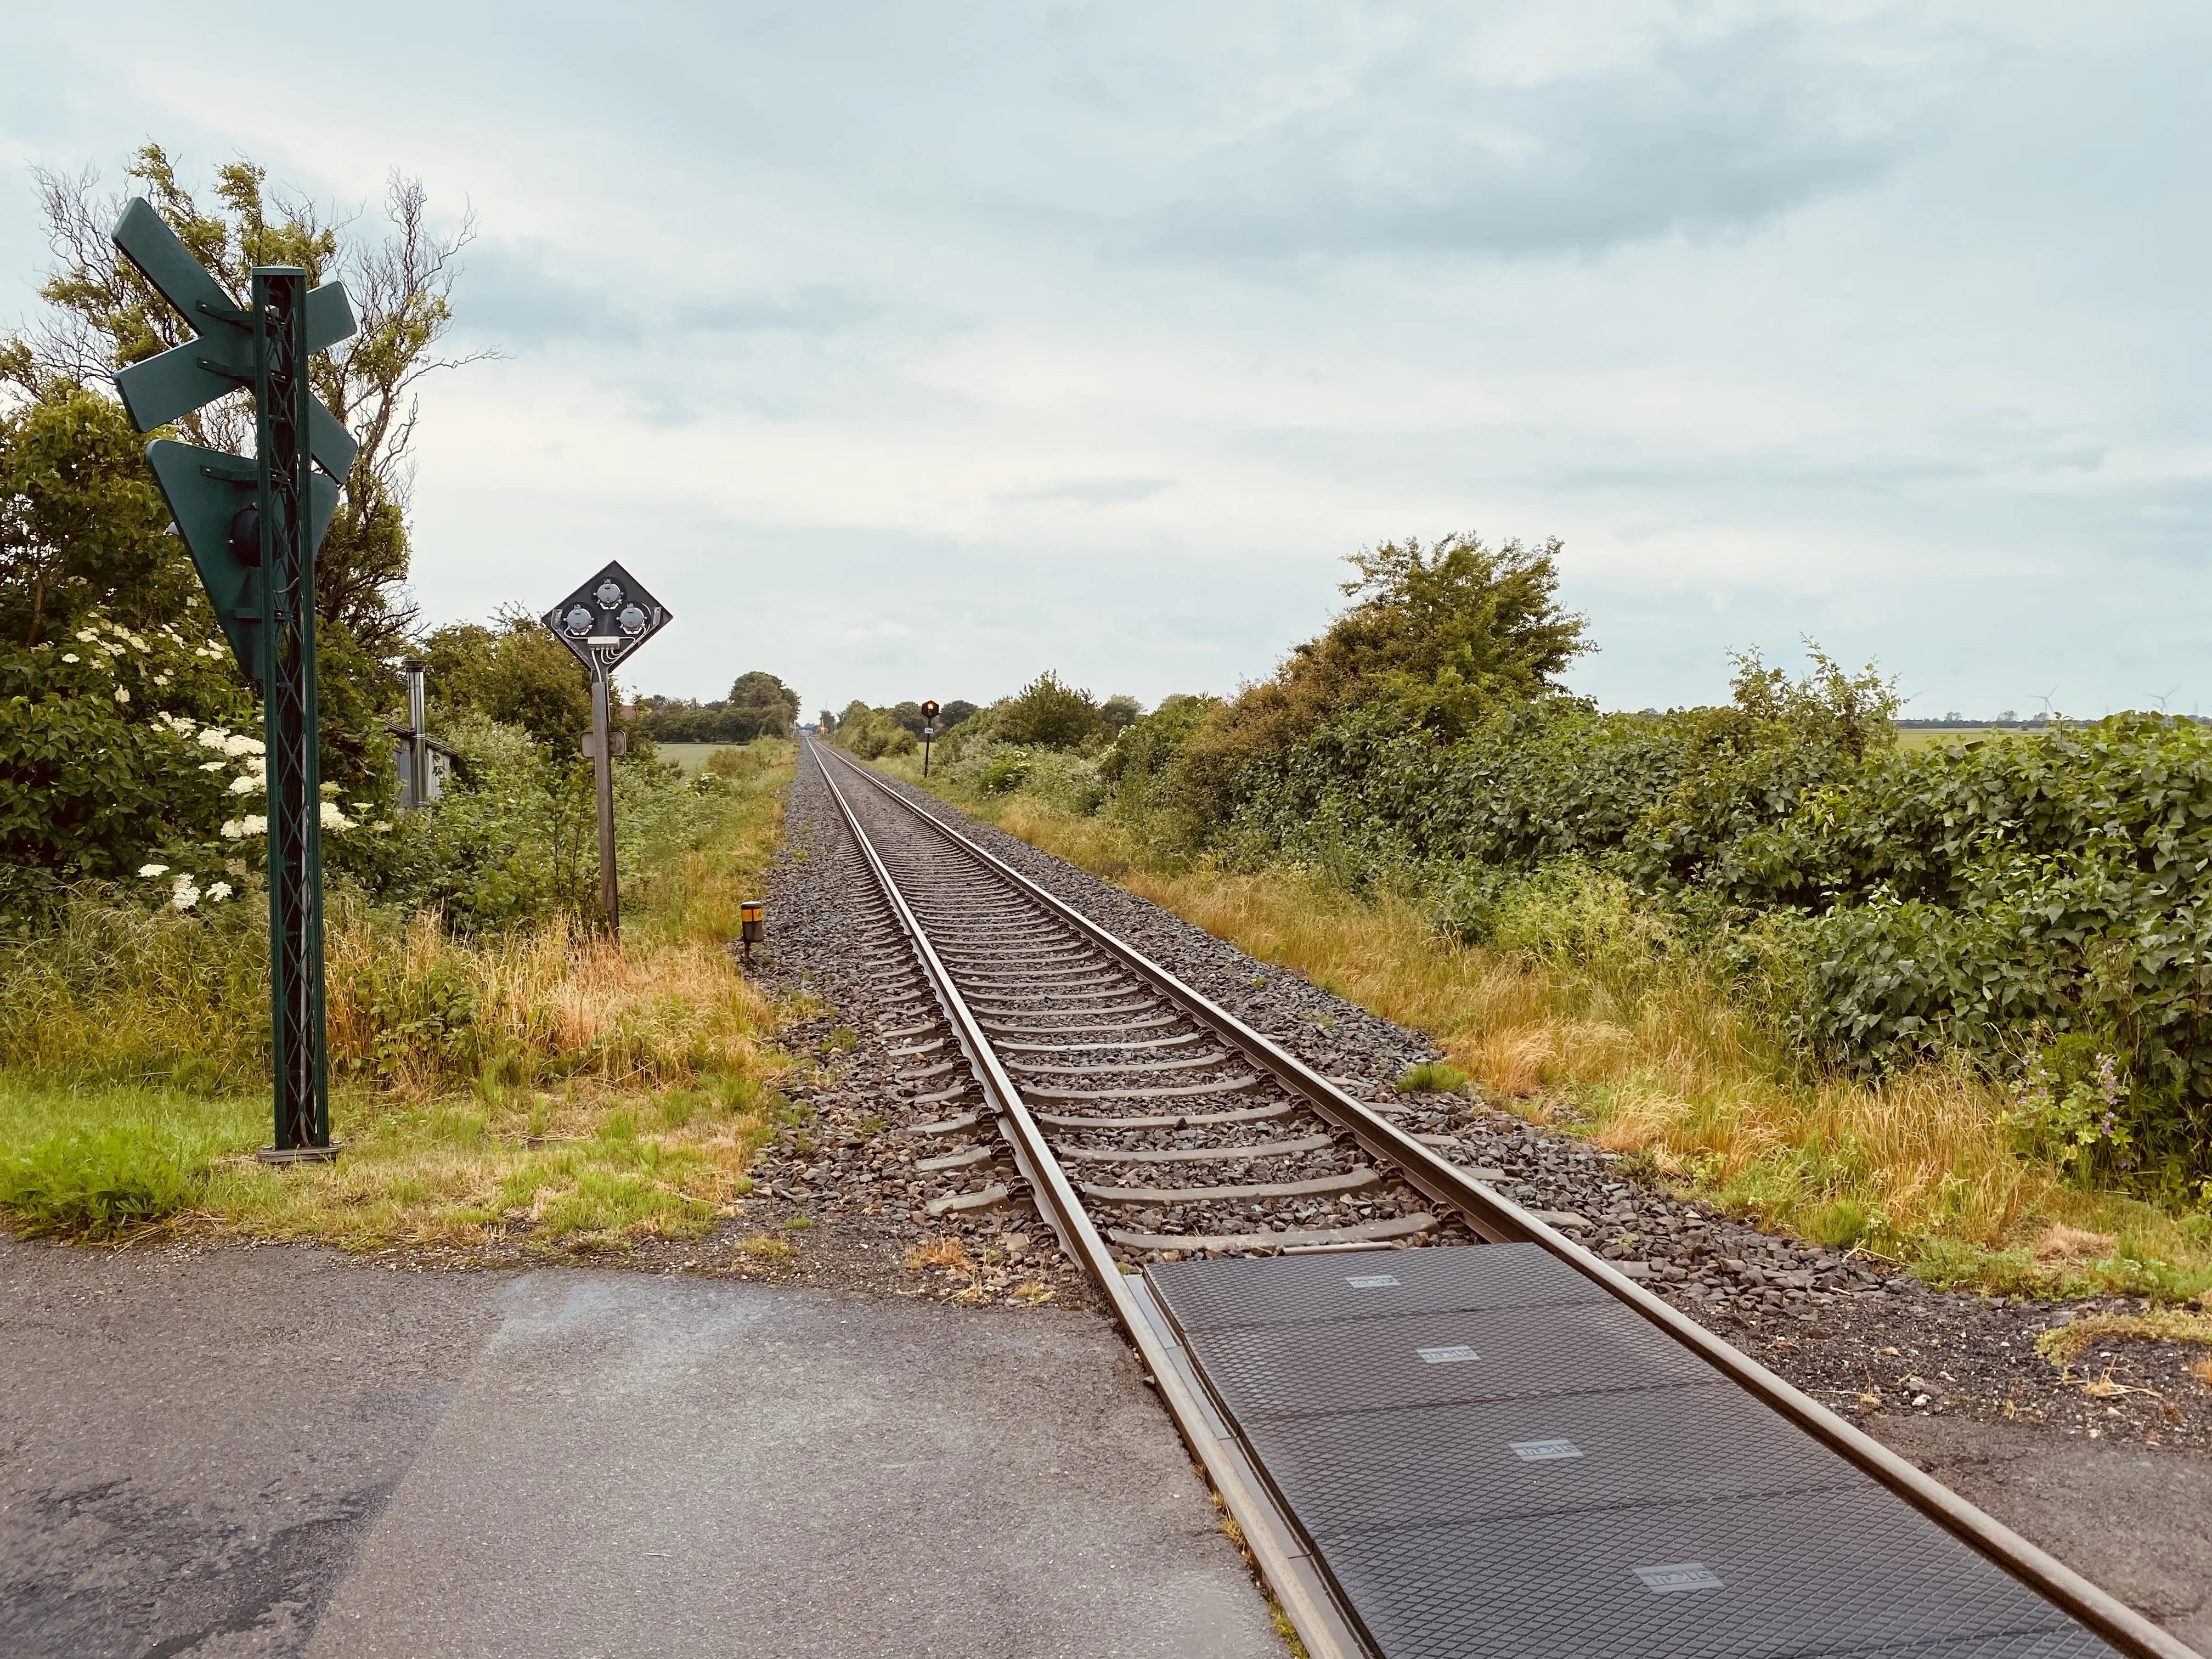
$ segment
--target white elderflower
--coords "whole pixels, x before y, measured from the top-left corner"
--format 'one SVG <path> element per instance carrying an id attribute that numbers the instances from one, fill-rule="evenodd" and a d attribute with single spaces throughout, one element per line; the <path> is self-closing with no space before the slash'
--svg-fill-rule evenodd
<path id="1" fill-rule="evenodd" d="M 131 700 L 131 695 L 127 689 L 118 686 L 114 689 L 114 698 L 120 703 L 128 703 Z"/>
<path id="2" fill-rule="evenodd" d="M 210 772 L 220 771 L 225 769 L 227 763 L 221 759 L 215 759 L 199 764 L 198 769 Z"/>
<path id="3" fill-rule="evenodd" d="M 142 878 L 155 878 L 168 872 L 169 866 L 161 863 L 148 863 L 141 867 L 137 873 Z"/>
<path id="4" fill-rule="evenodd" d="M 337 802 L 326 799 L 321 803 L 320 822 L 323 828 L 334 830 L 347 830 L 356 827 L 355 820 L 349 817 L 341 811 Z"/>
<path id="5" fill-rule="evenodd" d="M 186 910 L 195 906 L 202 896 L 202 891 L 189 874 L 179 874 L 175 878 L 170 906 L 179 911 Z"/>
<path id="6" fill-rule="evenodd" d="M 222 825 L 219 832 L 225 839 L 237 840 L 248 836 L 264 835 L 267 830 L 266 816 L 249 814 L 237 819 L 228 821 Z"/>
<path id="7" fill-rule="evenodd" d="M 229 786 L 229 793 L 235 794 L 244 794 L 254 792 L 263 787 L 261 781 L 251 775 L 240 775 L 233 779 Z"/>
<path id="8" fill-rule="evenodd" d="M 96 643 L 96 635 L 88 630 L 78 630 L 74 636 L 78 641 L 85 643 Z"/>
<path id="9" fill-rule="evenodd" d="M 206 890 L 207 896 L 214 902 L 220 902 L 230 896 L 234 890 L 228 882 L 218 880 L 210 884 Z"/>
<path id="10" fill-rule="evenodd" d="M 230 735 L 220 727 L 209 726 L 199 732 L 197 740 L 203 745 L 214 749 L 225 749 Z"/>
<path id="11" fill-rule="evenodd" d="M 64 653 L 60 660 L 65 663 L 75 664 L 81 660 L 76 653 Z"/>

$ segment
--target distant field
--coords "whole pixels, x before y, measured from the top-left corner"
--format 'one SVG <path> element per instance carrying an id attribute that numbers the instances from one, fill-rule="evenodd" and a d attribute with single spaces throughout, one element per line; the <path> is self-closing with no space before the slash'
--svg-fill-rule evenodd
<path id="1" fill-rule="evenodd" d="M 1912 749 L 1940 745 L 1953 740 L 1972 742 L 1995 735 L 2036 735 L 2014 727 L 1950 727 L 1936 729 L 1899 729 L 1899 748 Z"/>
<path id="2" fill-rule="evenodd" d="M 714 753 L 722 748 L 741 748 L 744 745 L 704 743 L 672 743 L 662 742 L 656 744 L 657 754 L 662 758 L 680 764 L 687 776 L 696 775 Z"/>

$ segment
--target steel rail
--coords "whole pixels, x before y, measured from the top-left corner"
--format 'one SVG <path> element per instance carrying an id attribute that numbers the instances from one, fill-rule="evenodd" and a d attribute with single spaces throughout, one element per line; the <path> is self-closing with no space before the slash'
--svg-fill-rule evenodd
<path id="1" fill-rule="evenodd" d="M 1314 1659 L 1363 1659 L 1369 1650 L 1339 1609 L 1312 1553 L 1203 1391 L 1182 1343 L 1143 1285 L 1121 1272 L 927 933 L 819 754 L 823 781 L 928 979 L 1024 1174 L 1068 1253 L 1095 1280 L 1131 1340 L 1173 1421 L 1200 1462 L 1274 1596 Z"/>
<path id="2" fill-rule="evenodd" d="M 1488 1241 L 1534 1243 L 1574 1268 L 1992 1563 L 2136 1659 L 2204 1659 L 2203 1656 L 1624 1274 L 1599 1255 L 1558 1231 L 1383 1118 L 1274 1042 L 850 758 L 839 754 L 838 762 L 1012 887 L 1017 895 L 1065 923 L 1275 1077 L 1320 1115 L 1425 1195 L 1457 1211 L 1478 1236 Z M 1004 1072 L 998 1073 L 1014 1109 L 1030 1122 Z M 845 805 L 817 745 L 817 763 L 842 805 Z"/>

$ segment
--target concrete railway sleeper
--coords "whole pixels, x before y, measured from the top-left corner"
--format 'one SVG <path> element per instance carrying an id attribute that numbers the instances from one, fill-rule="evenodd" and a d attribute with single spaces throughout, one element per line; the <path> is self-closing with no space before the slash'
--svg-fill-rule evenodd
<path id="1" fill-rule="evenodd" d="M 935 1215 L 1030 1200 L 1105 1296 L 1310 1654 L 1418 1659 L 1461 1655 L 1893 1655 L 1909 1659 L 2050 1659 L 2103 1654 L 2198 1659 L 2191 1650 L 1698 1324 L 1460 1164 L 1453 1136 L 1411 1133 L 985 849 L 943 809 L 813 742 L 807 749 L 895 925 L 869 927 L 868 944 L 919 974 L 943 1019 L 904 1000 L 889 1018 L 908 1042 L 967 1076 L 926 1097 L 953 1109 L 913 1135 L 999 1134 L 915 1163 L 963 1186 L 927 1202 Z"/>

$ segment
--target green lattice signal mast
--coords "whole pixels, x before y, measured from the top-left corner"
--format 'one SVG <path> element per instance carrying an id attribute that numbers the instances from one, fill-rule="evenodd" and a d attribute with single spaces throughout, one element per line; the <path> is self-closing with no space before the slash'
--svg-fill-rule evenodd
<path id="1" fill-rule="evenodd" d="M 327 1089 L 315 616 L 315 558 L 358 446 L 310 389 L 309 356 L 353 335 L 357 326 L 342 283 L 308 288 L 306 270 L 284 265 L 252 268 L 249 303 L 242 308 L 143 198 L 131 199 L 112 234 L 116 246 L 194 329 L 196 338 L 118 372 L 115 383 L 136 428 L 149 432 L 240 387 L 251 388 L 256 411 L 256 454 L 252 459 L 163 439 L 152 442 L 147 456 L 234 656 L 264 695 L 275 1128 L 266 1161 L 286 1162 L 331 1157 Z"/>

